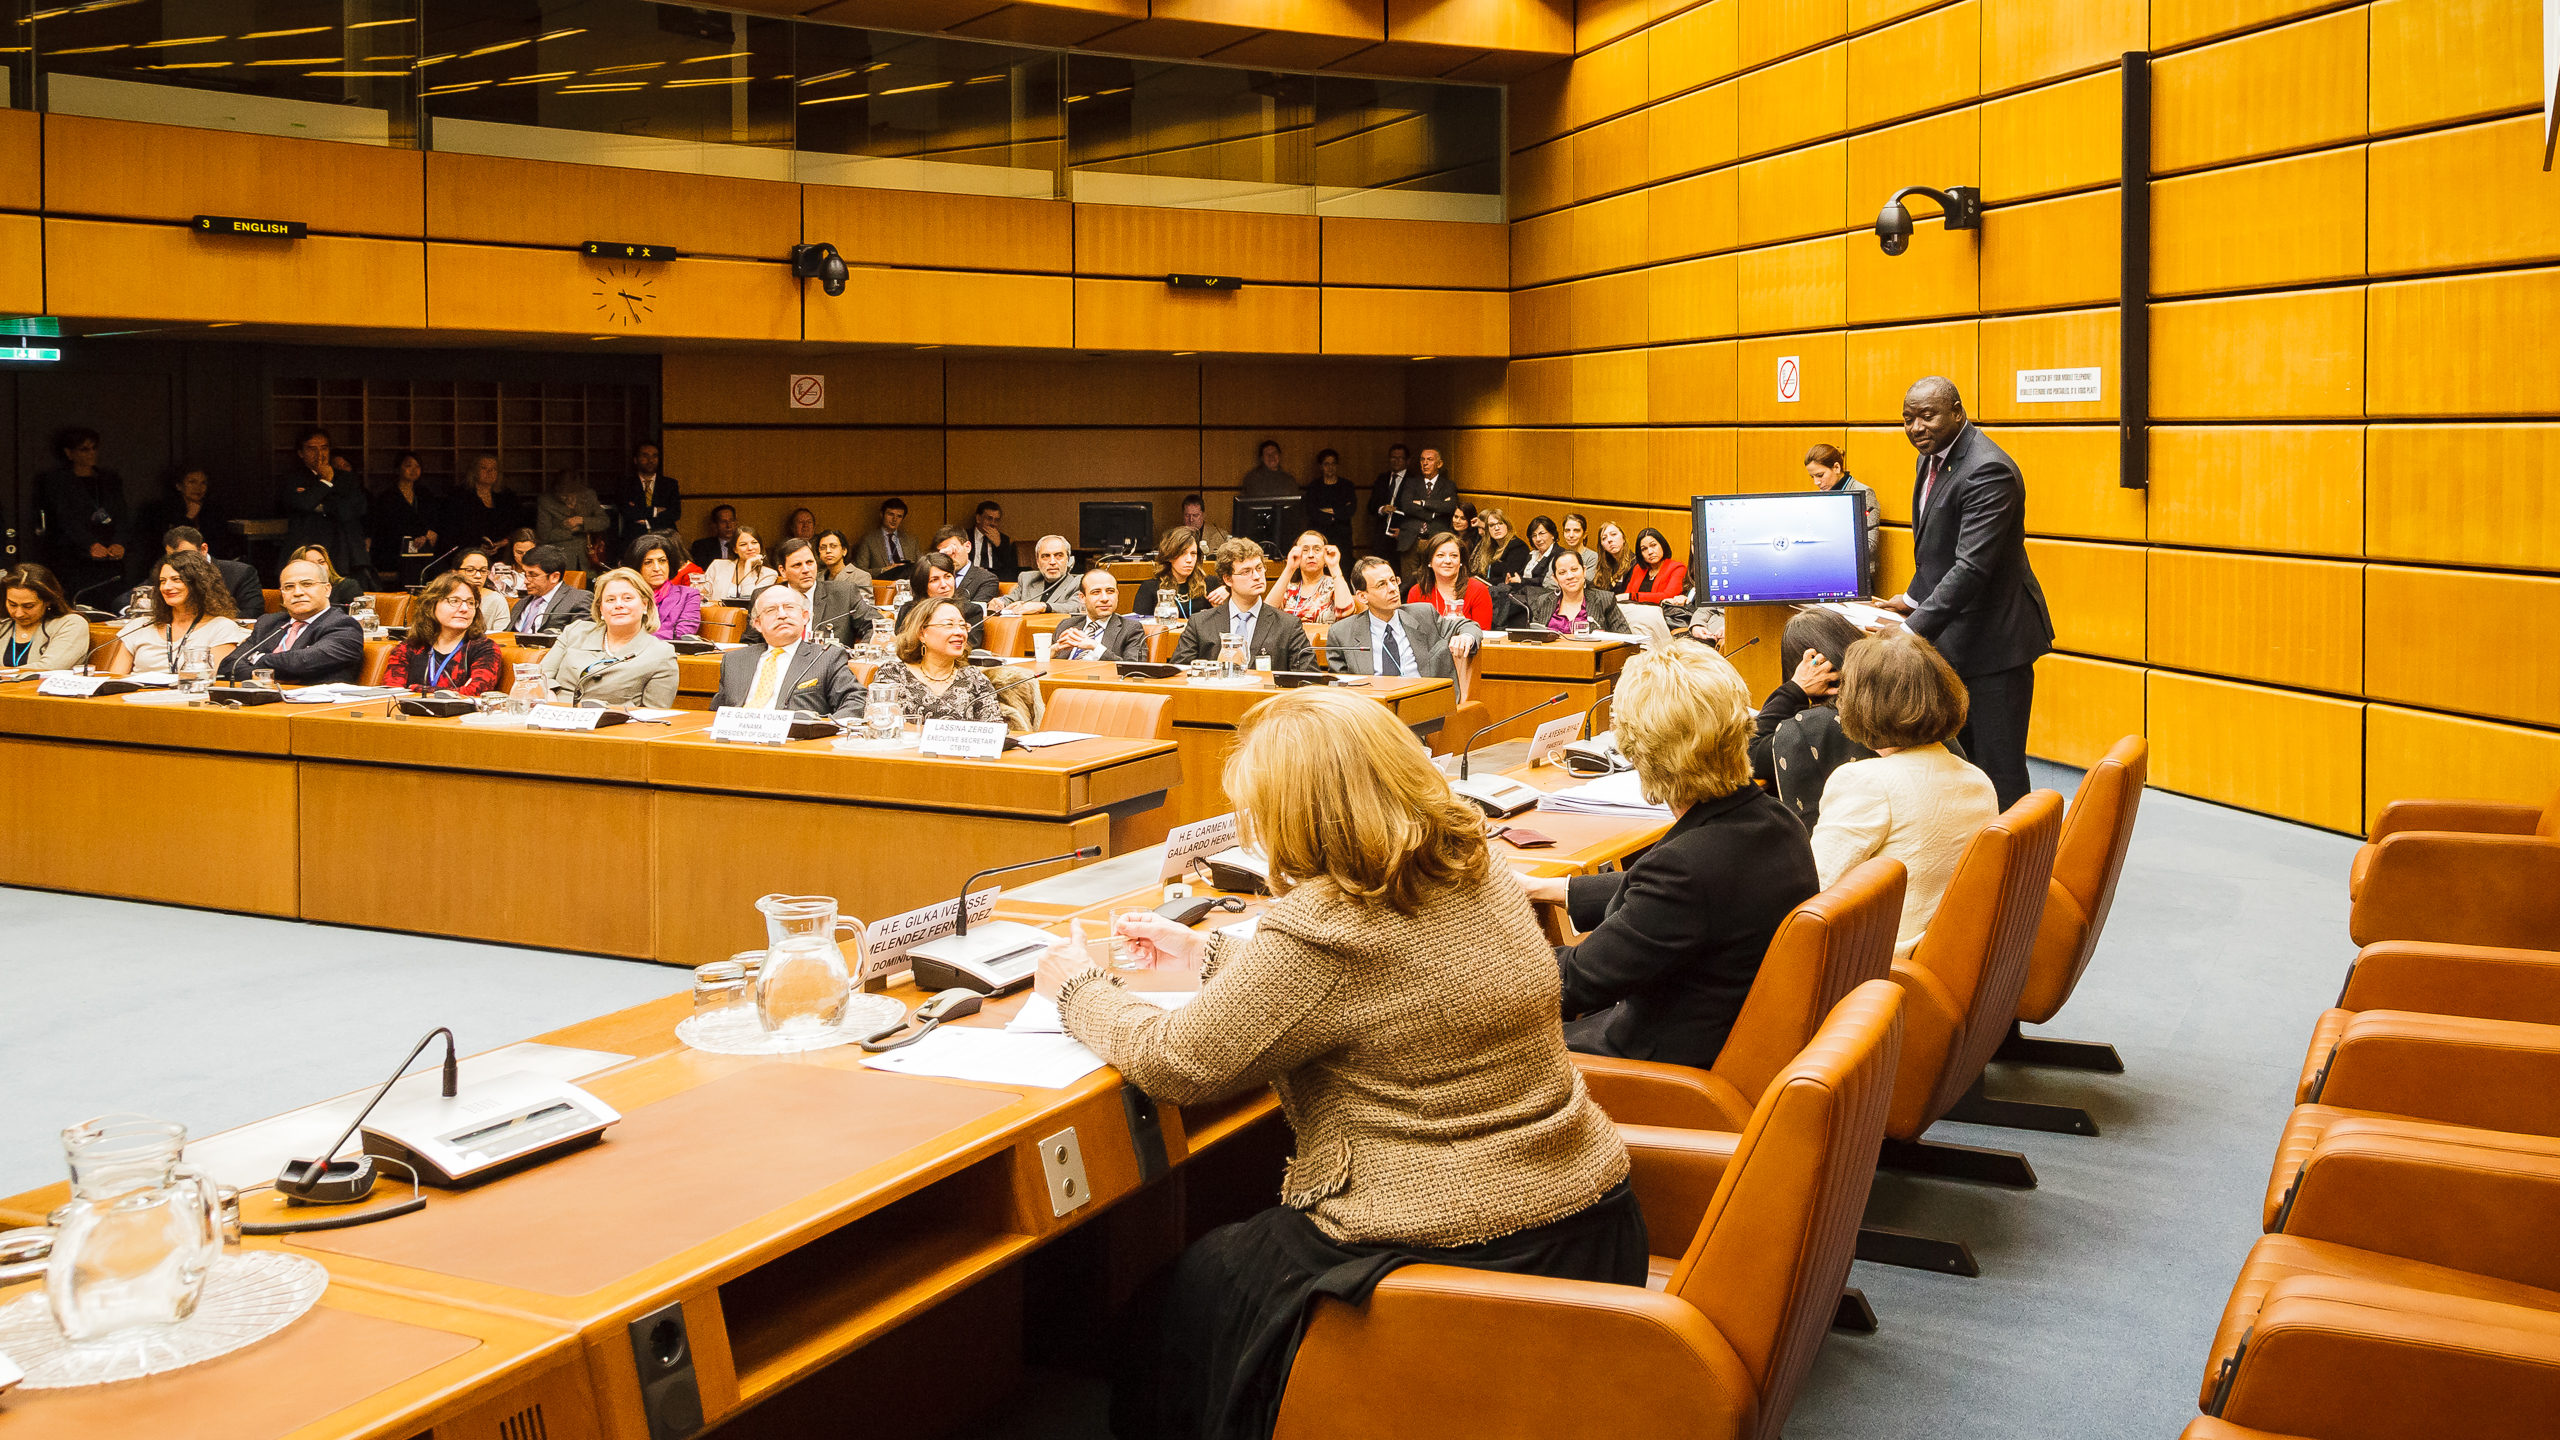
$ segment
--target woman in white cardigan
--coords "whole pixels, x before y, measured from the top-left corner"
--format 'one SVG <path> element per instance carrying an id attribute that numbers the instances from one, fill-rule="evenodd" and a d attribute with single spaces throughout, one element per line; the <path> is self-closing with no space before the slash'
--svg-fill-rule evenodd
<path id="1" fill-rule="evenodd" d="M 1911 955 L 1930 922 L 1972 836 L 1999 814 L 1994 788 L 1986 773 L 1950 752 L 1944 742 L 1963 728 L 1969 703 L 1965 686 L 1932 645 L 1906 629 L 1858 640 L 1846 652 L 1838 704 L 1839 725 L 1849 738 L 1878 752 L 1832 771 L 1824 790 L 1811 842 L 1821 882 L 1827 888 L 1858 863 L 1881 855 L 1902 861 L 1908 874 L 1895 954 L 1897 959 Z"/>

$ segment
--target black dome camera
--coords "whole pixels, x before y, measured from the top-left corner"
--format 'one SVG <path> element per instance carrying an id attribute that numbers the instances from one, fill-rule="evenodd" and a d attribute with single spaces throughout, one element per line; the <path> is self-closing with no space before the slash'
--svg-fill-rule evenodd
<path id="1" fill-rule="evenodd" d="M 1944 218 L 1944 228 L 1950 231 L 1979 229 L 1981 221 L 1981 198 L 1979 189 L 1972 187 L 1950 187 L 1945 192 L 1922 186 L 1908 186 L 1894 192 L 1879 213 L 1874 227 L 1883 252 L 1889 256 L 1899 256 L 1908 249 L 1914 227 L 1911 215 L 1902 203 L 1904 197 L 1916 194 L 1936 202 Z"/>
<path id="2" fill-rule="evenodd" d="M 818 279 L 827 295 L 837 298 L 845 292 L 850 269 L 832 243 L 795 244 L 789 254 L 794 277 L 801 280 Z"/>
<path id="3" fill-rule="evenodd" d="M 1884 254 L 1899 255 L 1907 250 L 1913 229 L 1912 220 L 1906 208 L 1897 201 L 1890 201 L 1880 210 L 1874 227 Z"/>

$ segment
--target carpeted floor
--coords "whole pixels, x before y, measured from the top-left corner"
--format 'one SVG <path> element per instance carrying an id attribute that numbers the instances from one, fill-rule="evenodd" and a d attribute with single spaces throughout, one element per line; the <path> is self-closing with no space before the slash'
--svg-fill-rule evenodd
<path id="1" fill-rule="evenodd" d="M 2191 1419 L 2207 1341 L 2257 1226 L 2258 1200 L 2313 1016 L 2333 999 L 2349 956 L 2344 882 L 2353 840 L 2153 791 L 2148 794 L 2105 940 L 2071 1004 L 2045 1033 L 2115 1042 L 2129 1067 L 2121 1077 L 1994 1066 L 1990 1093 L 2088 1107 L 2105 1133 L 2087 1138 L 1942 1125 L 1931 1137 L 2024 1151 L 2042 1179 L 2035 1191 L 1887 1175 L 1876 1188 L 1871 1221 L 1970 1241 L 1984 1274 L 1972 1280 L 1858 1264 L 1852 1277 L 1880 1311 L 1877 1335 L 1830 1337 L 1787 1426 L 1791 1437 L 2075 1437 L 2079 1440 L 2165 1440 Z M 680 988 L 686 976 L 672 968 L 0 889 L 0 985 L 0 1194 L 60 1176 L 54 1130 L 83 1115 L 135 1108 L 209 1131 L 374 1082 L 426 1028 L 450 1023 L 468 1050 L 485 1049 Z M 1096 1387 L 1045 1376 L 967 1432 L 978 1439 L 1104 1435 Z M 2037 781 L 2070 792 L 2076 773 L 2039 765 Z"/>

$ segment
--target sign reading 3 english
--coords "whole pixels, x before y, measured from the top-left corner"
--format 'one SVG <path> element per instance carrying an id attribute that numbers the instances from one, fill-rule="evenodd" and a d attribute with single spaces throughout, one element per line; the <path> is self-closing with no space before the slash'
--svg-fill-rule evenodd
<path id="1" fill-rule="evenodd" d="M 193 228 L 196 234 L 271 239 L 300 240 L 308 235 L 306 222 L 199 215 L 193 218 Z"/>

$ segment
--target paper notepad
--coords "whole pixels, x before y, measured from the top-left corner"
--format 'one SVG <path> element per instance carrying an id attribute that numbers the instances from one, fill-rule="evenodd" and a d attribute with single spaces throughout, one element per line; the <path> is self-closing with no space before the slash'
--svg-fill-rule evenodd
<path id="1" fill-rule="evenodd" d="M 944 1027 L 903 1049 L 864 1058 L 863 1065 L 905 1075 L 957 1079 L 1000 1085 L 1063 1088 L 1104 1067 L 1105 1062 L 1083 1044 L 1064 1034 L 1018 1034 L 1000 1030 Z"/>
<path id="2" fill-rule="evenodd" d="M 1658 818 L 1668 822 L 1672 817 L 1668 807 L 1649 803 L 1644 799 L 1638 774 L 1630 770 L 1609 775 L 1582 785 L 1547 795 L 1539 803 L 1539 810 L 1557 814 L 1576 814 L 1623 818 Z"/>

